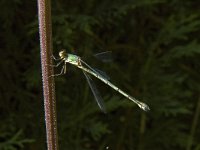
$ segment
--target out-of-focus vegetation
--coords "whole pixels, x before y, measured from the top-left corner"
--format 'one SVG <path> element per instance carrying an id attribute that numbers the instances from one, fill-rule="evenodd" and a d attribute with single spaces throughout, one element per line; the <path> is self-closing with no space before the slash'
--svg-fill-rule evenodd
<path id="1" fill-rule="evenodd" d="M 76 52 L 92 66 L 100 69 L 108 73 L 114 83 L 135 97 L 147 103 L 151 107 L 151 112 L 145 113 L 134 104 L 117 93 L 101 82 L 95 80 L 106 104 L 108 114 L 104 114 L 100 111 L 84 78 L 82 72 L 73 66 L 67 65 L 67 75 L 56 78 L 56 88 L 58 119 L 59 145 L 61 150 L 103 150 L 107 149 L 118 150 L 191 150 L 200 150 L 200 130 L 199 126 L 200 100 L 200 7 L 199 1 L 165 0 L 119 0 L 111 1 L 105 0 L 99 1 L 89 0 L 85 1 L 77 0 L 70 1 L 58 0 L 52 2 L 52 20 L 54 55 L 63 47 L 72 53 Z M 0 17 L 0 48 L 1 52 L 0 67 L 1 72 L 0 79 L 0 150 L 8 150 L 28 149 L 33 150 L 46 149 L 44 117 L 40 62 L 37 9 L 36 1 L 9 0 L 1 0 L 0 5 L 1 10 Z M 93 59 L 93 54 L 103 51 L 112 51 L 114 59 L 113 63 L 102 63 Z M 60 68 L 54 71 L 59 72 Z"/>

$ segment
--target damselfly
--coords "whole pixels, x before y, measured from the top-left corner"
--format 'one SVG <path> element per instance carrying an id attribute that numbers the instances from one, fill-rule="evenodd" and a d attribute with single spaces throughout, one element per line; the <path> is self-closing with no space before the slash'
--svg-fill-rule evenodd
<path id="1" fill-rule="evenodd" d="M 98 105 L 103 112 L 106 112 L 106 110 L 101 96 L 89 74 L 92 75 L 100 80 L 111 87 L 112 88 L 117 91 L 124 96 L 135 103 L 142 109 L 146 111 L 150 110 L 150 108 L 144 103 L 129 95 L 116 86 L 110 82 L 108 77 L 104 73 L 99 70 L 93 68 L 81 59 L 79 56 L 67 53 L 65 50 L 61 50 L 59 53 L 59 58 L 57 59 L 54 57 L 52 57 L 56 60 L 60 60 L 55 66 L 56 67 L 63 63 L 63 66 L 60 73 L 58 74 L 52 75 L 54 76 L 58 76 L 66 73 L 66 64 L 69 63 L 77 67 L 82 70 L 92 91 L 96 101 Z"/>

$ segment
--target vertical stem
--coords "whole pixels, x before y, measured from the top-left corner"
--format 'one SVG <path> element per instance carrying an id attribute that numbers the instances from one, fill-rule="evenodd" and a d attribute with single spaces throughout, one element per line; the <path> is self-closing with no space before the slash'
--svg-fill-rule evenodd
<path id="1" fill-rule="evenodd" d="M 42 70 L 43 90 L 44 98 L 45 118 L 46 127 L 47 145 L 48 150 L 58 150 L 57 123 L 56 107 L 55 92 L 54 83 L 54 79 L 49 77 L 49 76 L 53 74 L 53 70 L 50 66 L 52 63 L 51 57 L 50 57 L 52 53 L 52 42 L 51 15 L 51 11 L 50 0 L 38 0 L 38 10 L 39 22 L 40 42 L 41 56 Z"/>
<path id="2" fill-rule="evenodd" d="M 143 136 L 145 132 L 146 126 L 146 115 L 144 112 L 141 114 L 140 127 L 140 135 L 139 139 L 138 150 L 143 150 L 144 149 L 143 146 L 144 142 L 143 144 Z"/>
<path id="3" fill-rule="evenodd" d="M 187 146 L 186 150 L 191 150 L 192 143 L 195 131 L 197 127 L 198 120 L 200 115 L 200 95 L 198 100 L 196 109 L 194 117 L 191 128 L 190 133 L 188 140 Z"/>

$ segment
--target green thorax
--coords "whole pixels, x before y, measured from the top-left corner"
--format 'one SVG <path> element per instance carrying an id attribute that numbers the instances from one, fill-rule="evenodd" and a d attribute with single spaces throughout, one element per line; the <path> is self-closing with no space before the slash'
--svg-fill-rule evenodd
<path id="1" fill-rule="evenodd" d="M 70 54 L 68 54 L 67 61 L 68 62 L 75 65 L 79 65 L 78 64 L 80 57 L 76 55 Z"/>

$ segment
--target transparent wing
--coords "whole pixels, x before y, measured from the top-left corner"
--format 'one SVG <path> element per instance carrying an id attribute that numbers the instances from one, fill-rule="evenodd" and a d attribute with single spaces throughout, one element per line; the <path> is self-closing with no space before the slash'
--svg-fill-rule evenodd
<path id="1" fill-rule="evenodd" d="M 110 80 L 110 77 L 104 72 L 98 69 L 96 69 L 92 68 L 92 67 L 82 60 L 79 60 L 84 64 L 92 71 L 102 77 L 106 79 L 106 80 Z"/>
<path id="2" fill-rule="evenodd" d="M 106 111 L 104 103 L 102 98 L 97 88 L 96 87 L 95 83 L 93 81 L 87 73 L 83 71 L 84 74 L 91 89 L 97 103 L 101 110 L 105 113 L 106 113 Z"/>
<path id="3" fill-rule="evenodd" d="M 97 74 L 108 80 L 110 80 L 110 77 L 103 71 L 96 68 L 92 68 L 97 72 L 95 73 L 99 73 Z"/>
<path id="4" fill-rule="evenodd" d="M 112 62 L 113 61 L 112 52 L 113 51 L 106 51 L 104 52 L 98 53 L 94 55 L 96 58 L 104 62 Z"/>

